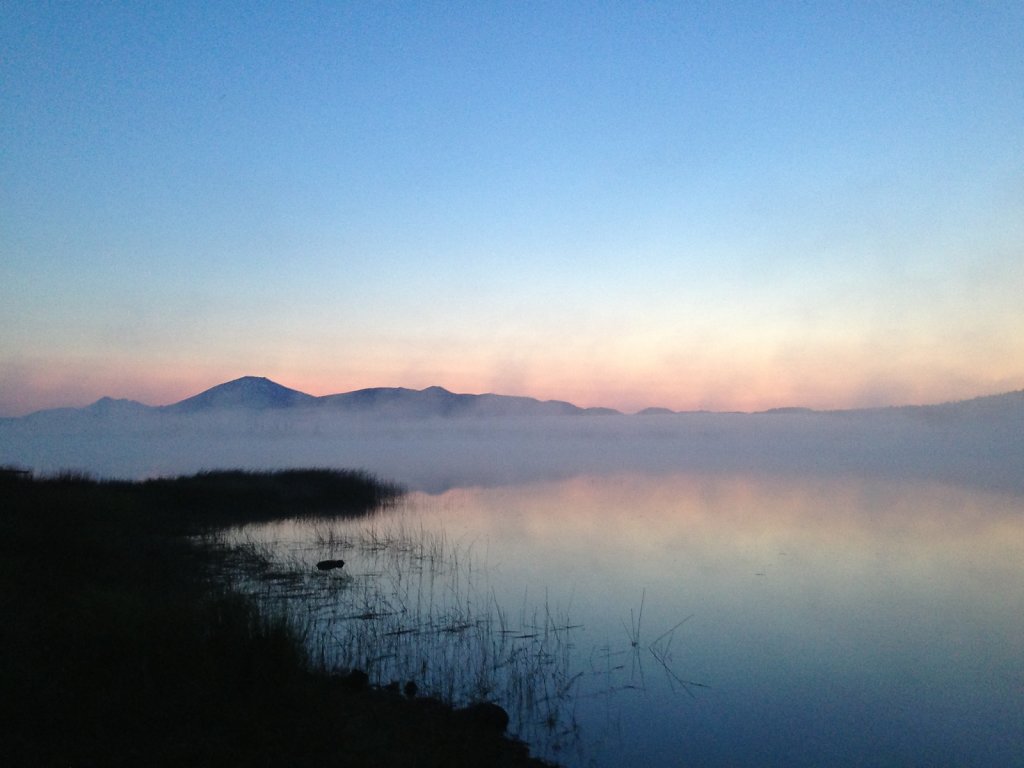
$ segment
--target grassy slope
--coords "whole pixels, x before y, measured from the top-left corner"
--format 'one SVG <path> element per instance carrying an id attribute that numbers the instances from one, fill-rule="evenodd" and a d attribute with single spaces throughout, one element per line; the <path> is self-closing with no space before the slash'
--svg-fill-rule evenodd
<path id="1" fill-rule="evenodd" d="M 358 691 L 311 668 L 300 639 L 284 621 L 263 618 L 245 597 L 222 590 L 211 577 L 215 556 L 192 545 L 181 535 L 208 525 L 279 514 L 296 504 L 308 511 L 355 514 L 396 492 L 362 475 L 329 473 L 232 474 L 136 484 L 95 482 L 82 478 L 32 480 L 0 472 L 0 691 L 0 762 L 4 765 L 386 766 L 531 765 L 523 748 L 435 702 L 369 690 Z"/>

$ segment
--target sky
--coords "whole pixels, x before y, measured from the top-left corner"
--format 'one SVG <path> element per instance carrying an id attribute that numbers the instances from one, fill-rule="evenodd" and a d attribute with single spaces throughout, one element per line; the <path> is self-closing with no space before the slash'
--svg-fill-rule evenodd
<path id="1" fill-rule="evenodd" d="M 939 402 L 1024 388 L 1024 4 L 1017 2 L 233 3 L 56 3 L 7 0 L 0 5 L 0 416 L 118 396 L 164 405 L 241 375 L 260 375 L 318 396 L 378 385 L 561 398 L 587 407 L 747 410 L 793 405 L 827 408 Z"/>

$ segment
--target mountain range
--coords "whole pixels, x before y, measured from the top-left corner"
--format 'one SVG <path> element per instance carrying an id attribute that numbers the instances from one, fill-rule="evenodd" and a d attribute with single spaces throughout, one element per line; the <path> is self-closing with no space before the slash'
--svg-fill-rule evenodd
<path id="1" fill-rule="evenodd" d="M 458 394 L 438 386 L 418 390 L 401 387 L 378 387 L 322 396 L 314 396 L 279 384 L 265 377 L 245 376 L 210 388 L 173 404 L 158 406 L 150 406 L 133 400 L 104 397 L 84 408 L 61 408 L 38 411 L 23 418 L 35 418 L 86 413 L 96 416 L 126 415 L 152 413 L 188 415 L 230 411 L 253 411 L 322 410 L 343 414 L 400 417 L 525 416 L 580 415 L 623 415 L 619 411 L 608 408 L 582 408 L 567 402 L 554 400 L 544 401 L 535 398 L 492 394 Z"/>
<path id="2" fill-rule="evenodd" d="M 245 376 L 214 386 L 200 393 L 170 405 L 150 406 L 133 400 L 105 397 L 84 408 L 62 408 L 40 411 L 25 417 L 78 413 L 86 413 L 99 417 L 119 414 L 125 416 L 144 413 L 195 414 L 229 411 L 271 411 L 324 409 L 334 413 L 357 415 L 426 418 L 443 418 L 473 416 L 508 417 L 596 415 L 623 416 L 623 412 L 610 408 L 592 407 L 584 408 L 565 401 L 493 394 L 459 394 L 436 385 L 420 390 L 399 387 L 377 387 L 321 396 L 315 396 L 279 384 L 265 377 Z M 941 418 L 957 413 L 980 415 L 1024 408 L 1024 390 L 935 405 L 900 406 L 834 411 L 818 411 L 806 408 L 775 408 L 760 412 L 765 415 L 862 414 L 883 414 L 897 411 L 926 418 Z M 638 412 L 637 416 L 662 416 L 682 413 L 665 408 L 651 407 Z"/>
<path id="3" fill-rule="evenodd" d="M 533 398 L 486 394 L 457 394 L 438 386 L 417 390 L 400 387 L 371 388 L 317 397 L 283 386 L 264 377 L 246 376 L 214 387 L 163 409 L 172 412 L 195 413 L 212 409 L 235 408 L 263 409 L 324 408 L 351 413 L 403 416 L 425 416 L 446 417 L 470 415 L 516 416 L 525 415 L 618 414 L 616 410 L 601 408 L 581 408 L 564 401 L 543 401 Z"/>

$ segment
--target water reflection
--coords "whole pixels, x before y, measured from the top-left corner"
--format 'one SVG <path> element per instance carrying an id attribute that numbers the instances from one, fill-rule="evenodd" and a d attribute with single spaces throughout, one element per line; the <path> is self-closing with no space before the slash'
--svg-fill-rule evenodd
<path id="1" fill-rule="evenodd" d="M 413 494 L 388 520 L 443 539 L 460 552 L 471 553 L 477 588 L 506 613 L 541 605 L 567 623 L 582 624 L 567 642 L 566 679 L 574 679 L 570 714 L 579 743 L 552 742 L 548 756 L 573 764 L 618 765 L 1023 765 L 1024 756 L 1024 505 L 1021 498 L 946 486 L 837 478 L 723 474 L 617 474 L 514 486 L 454 489 L 439 495 Z M 335 553 L 309 525 L 284 524 L 257 532 L 305 561 Z M 378 567 L 348 556 L 354 580 Z M 336 524 L 335 536 L 353 535 L 362 523 Z"/>

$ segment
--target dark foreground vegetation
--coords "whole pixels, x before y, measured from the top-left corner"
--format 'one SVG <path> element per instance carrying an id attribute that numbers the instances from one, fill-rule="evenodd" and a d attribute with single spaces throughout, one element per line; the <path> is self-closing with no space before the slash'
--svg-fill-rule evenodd
<path id="1" fill-rule="evenodd" d="M 369 688 L 361 674 L 330 675 L 312 665 L 301 637 L 286 618 L 261 615 L 250 599 L 227 588 L 215 577 L 222 553 L 197 544 L 189 535 L 215 526 L 295 514 L 361 514 L 396 496 L 399 490 L 360 473 L 313 471 L 256 474 L 232 472 L 139 483 L 103 482 L 72 475 L 39 479 L 0 468 L 0 764 L 10 766 L 535 766 L 522 745 L 507 738 L 487 719 L 492 710 L 456 711 L 431 699 Z"/>

